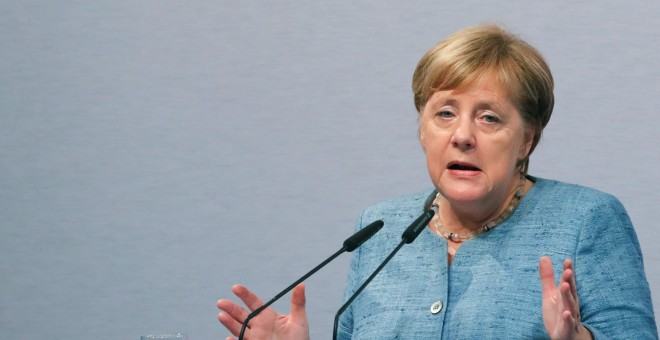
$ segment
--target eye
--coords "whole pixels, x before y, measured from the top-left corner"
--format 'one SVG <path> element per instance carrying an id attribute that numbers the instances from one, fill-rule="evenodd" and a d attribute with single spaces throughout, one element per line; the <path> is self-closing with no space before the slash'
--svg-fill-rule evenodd
<path id="1" fill-rule="evenodd" d="M 497 116 L 493 114 L 487 114 L 484 114 L 481 119 L 487 123 L 495 123 L 500 122 L 500 118 Z"/>
<path id="2" fill-rule="evenodd" d="M 448 110 L 441 110 L 435 114 L 437 115 L 435 116 L 442 118 L 449 118 L 453 117 L 454 113 Z"/>

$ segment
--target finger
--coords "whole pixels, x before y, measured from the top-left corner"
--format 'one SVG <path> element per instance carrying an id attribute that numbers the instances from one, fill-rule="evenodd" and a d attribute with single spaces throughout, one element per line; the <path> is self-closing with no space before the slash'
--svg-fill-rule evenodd
<path id="1" fill-rule="evenodd" d="M 217 302 L 217 307 L 241 324 L 245 319 L 249 313 L 243 308 L 237 304 L 231 301 L 222 299 Z"/>
<path id="2" fill-rule="evenodd" d="M 291 309 L 290 313 L 292 321 L 299 323 L 307 324 L 306 309 L 305 304 L 306 306 L 305 286 L 303 282 L 294 288 L 291 301 Z"/>
<path id="3" fill-rule="evenodd" d="M 571 311 L 575 320 L 579 323 L 581 319 L 580 313 L 579 300 L 577 293 L 577 290 L 575 278 L 575 273 L 572 267 L 572 263 L 570 260 L 566 260 L 564 264 L 564 271 L 562 275 L 562 284 L 566 283 L 569 287 L 569 291 L 565 294 L 571 295 L 569 300 L 568 297 L 562 299 L 568 301 L 572 304 L 568 305 L 565 304 Z"/>
<path id="4" fill-rule="evenodd" d="M 238 336 L 242 327 L 242 323 L 238 321 L 226 312 L 222 312 L 218 314 L 218 320 L 226 327 L 233 335 Z"/>
<path id="5" fill-rule="evenodd" d="M 232 292 L 243 301 L 248 308 L 252 311 L 264 305 L 264 302 L 252 292 L 244 286 L 240 285 L 234 285 L 232 288 Z"/>
<path id="6" fill-rule="evenodd" d="M 555 281 L 554 272 L 551 259 L 547 256 L 543 256 L 540 260 L 539 267 L 539 271 L 541 282 L 543 295 L 546 296 L 552 293 L 556 287 Z"/>
<path id="7" fill-rule="evenodd" d="M 571 289 L 571 293 L 572 293 L 576 301 L 577 304 L 579 302 L 578 298 L 576 281 L 575 272 L 573 265 L 573 261 L 570 259 L 566 259 L 564 262 L 564 272 L 565 272 L 570 269 L 571 274 L 569 278 L 565 281 L 569 283 Z"/>
<path id="8" fill-rule="evenodd" d="M 560 290 L 563 304 L 564 308 L 564 311 L 569 311 L 574 319 L 578 317 L 577 310 L 578 312 L 576 301 L 571 291 L 570 286 L 567 282 L 563 282 L 560 286 Z"/>
<path id="9" fill-rule="evenodd" d="M 568 286 L 570 291 L 569 292 L 573 297 L 576 301 L 577 299 L 577 294 L 575 284 L 574 276 L 574 272 L 572 269 L 568 268 L 563 271 L 560 284 L 566 283 Z"/>

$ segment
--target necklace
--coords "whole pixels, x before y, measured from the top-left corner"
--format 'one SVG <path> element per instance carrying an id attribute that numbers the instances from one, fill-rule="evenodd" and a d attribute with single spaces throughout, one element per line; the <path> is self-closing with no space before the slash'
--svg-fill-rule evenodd
<path id="1" fill-rule="evenodd" d="M 481 227 L 469 233 L 461 234 L 446 231 L 442 229 L 442 224 L 437 213 L 433 218 L 433 225 L 437 234 L 449 241 L 460 243 L 471 239 L 496 227 L 500 223 L 509 217 L 519 204 L 525 193 L 524 191 L 525 179 L 524 175 L 521 174 L 521 179 L 517 189 L 507 208 L 498 216 L 494 219 L 491 220 Z M 440 193 L 437 193 L 433 203 L 433 209 L 439 209 Z"/>

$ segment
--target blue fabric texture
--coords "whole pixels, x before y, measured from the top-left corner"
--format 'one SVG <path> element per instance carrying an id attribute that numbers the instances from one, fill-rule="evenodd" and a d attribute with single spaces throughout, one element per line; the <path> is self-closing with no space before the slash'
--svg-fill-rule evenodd
<path id="1" fill-rule="evenodd" d="M 403 247 L 345 312 L 340 319 L 338 339 L 548 339 L 542 317 L 542 298 L 538 267 L 541 256 L 550 256 L 558 280 L 564 259 L 573 258 L 583 325 L 590 329 L 596 339 L 658 339 L 648 283 L 644 273 L 642 254 L 630 219 L 621 203 L 611 195 L 577 185 L 530 177 L 535 183 L 512 215 L 494 229 L 462 244 L 448 268 L 447 242 L 427 228 L 414 242 Z M 380 218 L 385 224 L 382 230 L 353 253 L 344 299 L 348 299 L 400 241 L 403 230 L 424 211 L 424 203 L 433 189 L 375 205 L 365 210 L 357 224 L 357 230 Z M 434 315 L 430 307 L 437 302 L 442 302 L 442 309 Z"/>

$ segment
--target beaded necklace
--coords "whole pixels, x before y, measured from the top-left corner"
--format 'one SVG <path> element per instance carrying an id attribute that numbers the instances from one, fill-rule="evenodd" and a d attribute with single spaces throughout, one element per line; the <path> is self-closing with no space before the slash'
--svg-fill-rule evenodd
<path id="1" fill-rule="evenodd" d="M 440 221 L 439 214 L 435 215 L 432 220 L 436 233 L 449 241 L 460 243 L 471 239 L 496 227 L 500 223 L 509 217 L 519 204 L 525 193 L 524 191 L 525 179 L 524 175 L 521 175 L 521 180 L 513 198 L 506 209 L 498 216 L 494 219 L 491 220 L 481 227 L 468 233 L 460 234 L 446 231 L 442 229 L 442 224 Z M 441 195 L 437 193 L 432 205 L 435 209 L 439 209 L 439 203 Z"/>

